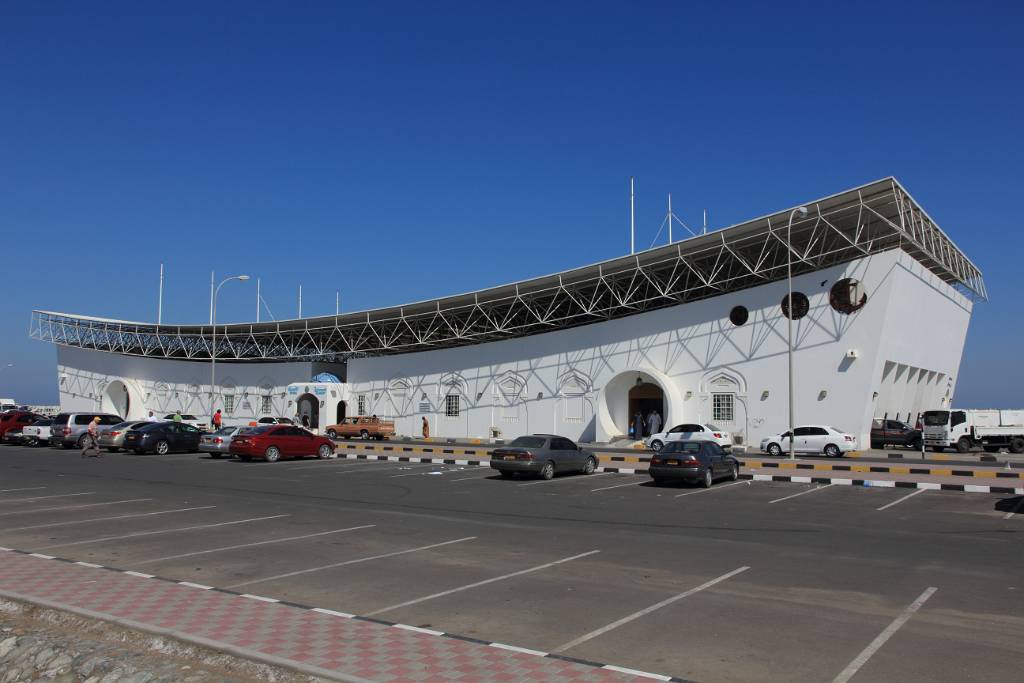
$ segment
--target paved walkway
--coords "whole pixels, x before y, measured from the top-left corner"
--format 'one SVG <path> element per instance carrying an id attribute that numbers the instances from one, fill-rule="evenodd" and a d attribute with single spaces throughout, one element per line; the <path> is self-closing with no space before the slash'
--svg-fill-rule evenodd
<path id="1" fill-rule="evenodd" d="M 611 682 L 642 680 L 679 680 L 536 652 L 520 651 L 501 645 L 334 612 L 145 575 L 4 549 L 0 551 L 0 594 L 168 636 L 331 679 L 356 682 L 443 681 L 510 681 Z"/>

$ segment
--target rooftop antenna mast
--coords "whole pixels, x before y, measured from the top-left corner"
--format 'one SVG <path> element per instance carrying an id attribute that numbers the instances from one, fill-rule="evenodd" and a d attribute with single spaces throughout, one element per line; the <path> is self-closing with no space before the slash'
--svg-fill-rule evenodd
<path id="1" fill-rule="evenodd" d="M 704 209 L 703 214 L 703 233 L 701 234 L 706 234 L 707 232 L 707 211 L 708 210 Z"/>
<path id="2" fill-rule="evenodd" d="M 635 212 L 634 189 L 634 178 L 632 175 L 630 178 L 630 253 L 631 255 L 635 253 Z"/>
<path id="3" fill-rule="evenodd" d="M 673 224 L 672 197 L 671 193 L 668 193 L 668 214 L 667 218 L 668 224 L 668 238 L 669 244 L 673 243 L 672 222 Z"/>

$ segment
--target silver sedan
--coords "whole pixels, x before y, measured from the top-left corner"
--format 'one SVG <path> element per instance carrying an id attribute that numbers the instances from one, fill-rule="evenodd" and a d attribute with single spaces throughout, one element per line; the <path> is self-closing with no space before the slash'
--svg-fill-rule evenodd
<path id="1" fill-rule="evenodd" d="M 97 439 L 98 446 L 106 449 L 111 452 L 117 452 L 124 447 L 124 440 L 127 432 L 139 426 L 147 424 L 145 421 L 126 421 L 100 430 Z"/>
<path id="2" fill-rule="evenodd" d="M 232 439 L 244 430 L 248 430 L 250 428 L 238 426 L 224 427 L 210 434 L 206 434 L 201 437 L 198 448 L 202 452 L 210 453 L 213 458 L 219 458 L 223 456 L 231 457 L 230 448 Z"/>

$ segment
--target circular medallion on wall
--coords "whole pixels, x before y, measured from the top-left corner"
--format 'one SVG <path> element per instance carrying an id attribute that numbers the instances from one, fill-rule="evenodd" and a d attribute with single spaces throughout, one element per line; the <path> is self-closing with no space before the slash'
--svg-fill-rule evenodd
<path id="1" fill-rule="evenodd" d="M 781 306 L 783 315 L 793 320 L 797 320 L 803 318 L 809 311 L 809 299 L 803 292 L 793 292 L 792 297 L 793 304 L 792 309 L 792 315 L 790 315 L 790 310 L 789 295 L 782 298 Z"/>

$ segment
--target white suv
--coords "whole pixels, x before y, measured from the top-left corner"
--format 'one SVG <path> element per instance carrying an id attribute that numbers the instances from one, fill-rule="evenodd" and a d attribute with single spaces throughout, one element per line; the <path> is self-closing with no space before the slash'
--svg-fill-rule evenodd
<path id="1" fill-rule="evenodd" d="M 830 457 L 840 457 L 845 453 L 856 450 L 857 446 L 857 440 L 855 436 L 828 425 L 797 426 L 794 430 L 793 447 L 794 453 L 813 454 L 823 454 Z M 787 431 L 776 436 L 767 437 L 761 441 L 761 451 L 774 456 L 779 456 L 789 452 L 790 444 L 790 433 Z"/>
<path id="2" fill-rule="evenodd" d="M 655 452 L 659 452 L 666 442 L 673 441 L 685 440 L 690 441 L 713 441 L 727 451 L 731 449 L 732 443 L 731 434 L 711 424 L 688 423 L 678 425 L 668 430 L 651 435 L 644 440 L 645 444 Z"/>

